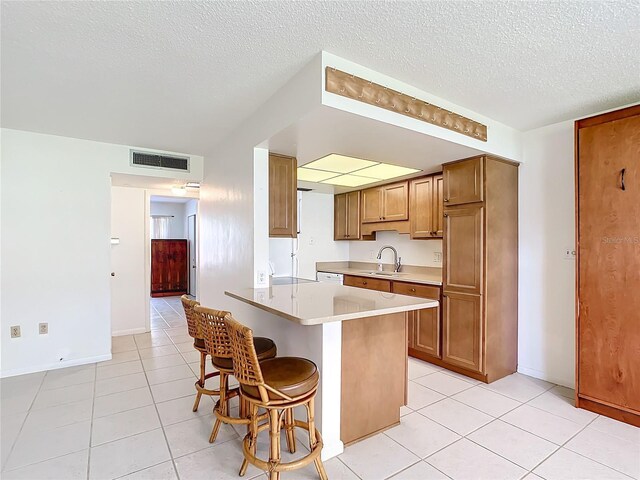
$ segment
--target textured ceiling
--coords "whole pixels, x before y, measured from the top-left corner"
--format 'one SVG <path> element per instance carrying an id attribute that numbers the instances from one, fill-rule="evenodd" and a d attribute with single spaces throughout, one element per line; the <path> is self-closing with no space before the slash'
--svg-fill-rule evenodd
<path id="1" fill-rule="evenodd" d="M 640 100 L 640 0 L 597 2 L 583 1 L 545 2 L 439 1 L 387 2 L 254 2 L 2 2 L 1 62 L 2 126 L 96 140 L 202 154 L 223 137 L 323 49 L 386 74 L 522 130 Z"/>

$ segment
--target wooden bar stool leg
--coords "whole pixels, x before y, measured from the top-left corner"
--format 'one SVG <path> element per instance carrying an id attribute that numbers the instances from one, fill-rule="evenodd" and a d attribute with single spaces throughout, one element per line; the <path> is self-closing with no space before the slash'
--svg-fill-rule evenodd
<path id="1" fill-rule="evenodd" d="M 293 407 L 285 410 L 284 420 L 286 432 L 286 439 L 288 448 L 291 454 L 296 452 L 296 443 L 294 429 L 294 412 Z"/>
<path id="2" fill-rule="evenodd" d="M 249 408 L 250 422 L 248 425 L 249 442 L 252 454 L 255 456 L 257 452 L 257 442 L 258 420 L 258 407 L 253 404 L 248 404 L 247 407 Z M 239 476 L 244 476 L 247 470 L 249 463 L 246 457 L 243 462 L 239 472 Z"/>
<path id="3" fill-rule="evenodd" d="M 218 408 L 220 409 L 220 413 L 226 415 L 226 411 L 227 401 L 226 397 L 227 387 L 227 379 L 228 377 L 226 373 L 220 370 L 220 388 L 220 394 L 218 404 Z M 215 442 L 218 433 L 222 422 L 217 416 L 211 435 L 209 439 L 209 443 Z"/>
<path id="4" fill-rule="evenodd" d="M 269 480 L 279 480 L 280 477 L 279 472 L 272 470 L 280 464 L 280 422 L 278 409 L 274 408 L 269 410 L 270 440 L 270 451 L 269 464 L 270 462 Z"/>
<path id="5" fill-rule="evenodd" d="M 205 371 L 206 359 L 206 352 L 200 352 L 200 375 L 199 384 L 203 389 L 205 385 L 206 375 Z M 193 412 L 196 412 L 198 409 L 200 401 L 202 396 L 202 392 L 198 390 L 197 394 L 193 408 Z"/>
<path id="6" fill-rule="evenodd" d="M 305 405 L 308 414 L 309 436 L 311 451 L 315 447 L 317 443 L 314 412 L 315 397 L 312 397 Z M 315 466 L 321 480 L 328 480 L 327 474 L 325 470 L 320 455 L 314 461 Z"/>

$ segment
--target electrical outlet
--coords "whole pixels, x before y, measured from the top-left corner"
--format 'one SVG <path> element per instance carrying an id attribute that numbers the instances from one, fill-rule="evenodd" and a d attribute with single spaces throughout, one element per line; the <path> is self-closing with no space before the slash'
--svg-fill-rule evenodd
<path id="1" fill-rule="evenodd" d="M 314 237 L 309 237 L 308 243 L 309 245 L 313 245 L 315 244 L 315 240 Z"/>
<path id="2" fill-rule="evenodd" d="M 20 326 L 11 326 L 10 328 L 11 334 L 11 338 L 16 338 L 21 337 L 21 333 Z"/>
<path id="3" fill-rule="evenodd" d="M 376 254 L 373 250 L 369 252 L 369 259 L 374 259 L 376 258 Z"/>
<path id="4" fill-rule="evenodd" d="M 442 263 L 442 252 L 434 252 L 434 263 Z"/>
<path id="5" fill-rule="evenodd" d="M 564 250 L 563 258 L 566 260 L 575 260 L 576 256 L 576 252 L 574 248 L 572 247 L 566 247 Z"/>
<path id="6" fill-rule="evenodd" d="M 43 335 L 44 334 L 48 334 L 48 323 L 39 323 L 39 334 Z"/>
<path id="7" fill-rule="evenodd" d="M 257 276 L 257 281 L 258 285 L 265 285 L 266 283 L 266 272 L 261 270 L 262 271 L 258 271 Z"/>

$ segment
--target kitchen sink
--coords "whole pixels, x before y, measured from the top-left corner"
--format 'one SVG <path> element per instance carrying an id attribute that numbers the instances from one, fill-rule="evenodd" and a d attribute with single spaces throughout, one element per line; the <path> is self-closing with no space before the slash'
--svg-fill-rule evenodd
<path id="1" fill-rule="evenodd" d="M 403 272 L 397 272 L 381 271 L 383 272 L 377 271 L 368 271 L 370 272 L 365 272 L 365 273 L 378 276 L 389 277 L 393 277 L 405 275 L 407 274 Z"/>

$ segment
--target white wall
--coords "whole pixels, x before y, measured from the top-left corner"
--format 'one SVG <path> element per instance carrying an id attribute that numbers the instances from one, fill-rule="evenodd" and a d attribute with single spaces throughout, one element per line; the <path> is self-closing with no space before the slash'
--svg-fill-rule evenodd
<path id="1" fill-rule="evenodd" d="M 567 121 L 524 133 L 524 162 L 519 168 L 519 339 L 518 371 L 573 388 L 575 361 L 575 261 L 563 259 L 565 247 L 573 249 L 575 244 L 574 159 L 574 121 Z"/>
<path id="2" fill-rule="evenodd" d="M 378 252 L 382 246 L 389 245 L 395 247 L 404 265 L 412 265 L 442 268 L 442 262 L 435 262 L 433 253 L 438 252 L 442 253 L 442 240 L 437 239 L 421 240 L 411 240 L 409 234 L 400 234 L 396 231 L 382 231 L 376 233 L 376 241 L 349 241 L 349 260 L 353 261 L 370 262 L 377 262 L 377 256 Z M 386 264 L 393 264 L 393 255 L 391 251 L 385 250 L 382 255 L 382 261 Z"/>
<path id="3" fill-rule="evenodd" d="M 169 238 L 174 239 L 186 239 L 186 219 L 185 212 L 186 204 L 184 203 L 165 202 L 152 198 L 150 205 L 150 215 L 157 215 L 170 216 L 169 221 Z"/>
<path id="4" fill-rule="evenodd" d="M 111 172 L 176 178 L 201 181 L 202 157 L 192 157 L 192 172 L 188 174 L 130 167 L 129 162 L 130 147 L 7 129 L 0 131 L 2 160 L 1 191 L 1 219 L 2 243 L 0 251 L 2 295 L 1 314 L 1 377 L 106 359 L 110 357 L 111 336 L 110 313 L 110 222 Z M 22 338 L 12 339 L 7 334 L 11 325 L 21 325 Z M 49 335 L 38 335 L 38 322 L 49 322 Z"/>

